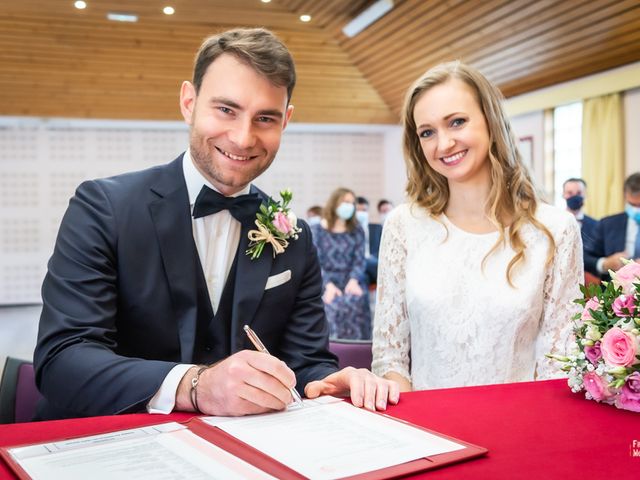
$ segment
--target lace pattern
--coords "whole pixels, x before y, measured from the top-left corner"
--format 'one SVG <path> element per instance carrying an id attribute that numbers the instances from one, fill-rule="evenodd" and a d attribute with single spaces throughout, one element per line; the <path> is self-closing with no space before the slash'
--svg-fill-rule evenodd
<path id="1" fill-rule="evenodd" d="M 483 269 L 482 260 L 498 239 L 498 233 L 478 235 L 466 232 L 453 225 L 444 215 L 437 221 L 431 218 L 419 207 L 404 204 L 395 209 L 385 223 L 381 242 L 376 313 L 373 334 L 373 371 L 380 376 L 393 371 L 412 381 L 414 389 L 437 388 L 521 381 L 557 376 L 558 371 L 543 355 L 548 352 L 564 351 L 571 329 L 571 318 L 579 307 L 571 302 L 580 294 L 578 286 L 583 277 L 582 250 L 579 228 L 574 218 L 568 213 L 547 205 L 539 205 L 537 217 L 551 232 L 556 243 L 554 262 L 545 266 L 549 241 L 544 234 L 531 225 L 522 229 L 522 238 L 526 245 L 525 260 L 513 272 L 514 289 L 507 282 L 505 272 L 514 252 L 508 245 L 503 246 L 487 258 Z"/>

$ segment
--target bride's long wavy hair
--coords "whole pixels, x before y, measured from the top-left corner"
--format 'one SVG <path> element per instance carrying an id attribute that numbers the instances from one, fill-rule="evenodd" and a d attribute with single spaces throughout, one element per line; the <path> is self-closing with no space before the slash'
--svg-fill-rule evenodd
<path id="1" fill-rule="evenodd" d="M 403 107 L 403 145 L 408 176 L 406 192 L 412 201 L 425 209 L 434 219 L 443 213 L 449 201 L 449 188 L 447 179 L 429 166 L 421 146 L 414 117 L 414 110 L 417 102 L 426 91 L 451 79 L 461 80 L 470 87 L 482 111 L 488 128 L 490 145 L 488 156 L 491 168 L 491 184 L 486 206 L 487 217 L 500 233 L 499 239 L 483 259 L 483 267 L 488 257 L 508 240 L 515 254 L 507 266 L 506 275 L 508 283 L 513 287 L 512 276 L 514 267 L 524 260 L 526 247 L 521 237 L 521 230 L 528 223 L 542 231 L 549 240 L 547 266 L 554 258 L 555 242 L 550 232 L 535 216 L 539 200 L 531 179 L 519 153 L 511 127 L 503 108 L 501 92 L 478 71 L 460 62 L 456 61 L 441 64 L 424 73 L 408 90 Z"/>

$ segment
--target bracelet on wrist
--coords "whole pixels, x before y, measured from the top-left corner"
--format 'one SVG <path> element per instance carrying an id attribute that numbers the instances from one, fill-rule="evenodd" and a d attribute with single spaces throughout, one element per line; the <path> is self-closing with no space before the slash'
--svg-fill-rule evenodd
<path id="1" fill-rule="evenodd" d="M 191 380 L 190 399 L 195 412 L 201 413 L 198 404 L 197 386 L 198 386 L 201 374 L 210 367 L 208 366 L 201 366 L 197 371 L 195 376 Z"/>

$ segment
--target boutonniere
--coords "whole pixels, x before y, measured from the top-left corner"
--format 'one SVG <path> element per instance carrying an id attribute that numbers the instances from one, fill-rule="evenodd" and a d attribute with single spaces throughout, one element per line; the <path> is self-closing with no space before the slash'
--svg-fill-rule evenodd
<path id="1" fill-rule="evenodd" d="M 271 244 L 274 258 L 277 254 L 283 253 L 289 244 L 290 239 L 297 240 L 301 229 L 297 227 L 297 216 L 290 210 L 288 206 L 292 198 L 292 193 L 288 188 L 280 192 L 281 202 L 275 201 L 270 197 L 266 205 L 263 203 L 256 215 L 255 224 L 258 228 L 248 232 L 248 237 L 250 242 L 246 254 L 250 256 L 252 260 L 258 258 L 261 254 L 266 244 Z"/>

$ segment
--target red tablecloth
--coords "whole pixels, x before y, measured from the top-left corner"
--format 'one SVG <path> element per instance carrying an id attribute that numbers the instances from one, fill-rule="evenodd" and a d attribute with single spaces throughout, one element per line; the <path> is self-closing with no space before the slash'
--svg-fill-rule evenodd
<path id="1" fill-rule="evenodd" d="M 412 478 L 439 479 L 578 479 L 582 480 L 603 479 L 640 479 L 640 457 L 631 456 L 633 439 L 640 443 L 640 414 L 619 410 L 613 407 L 584 400 L 581 394 L 571 394 L 564 380 L 550 381 L 423 391 L 403 394 L 400 403 L 388 409 L 389 414 L 442 433 L 488 448 L 490 453 L 485 457 L 427 472 Z M 168 421 L 186 421 L 191 415 L 178 413 L 165 416 L 140 414 L 22 424 L 0 425 L 0 446 L 13 445 L 51 440 L 57 438 L 98 433 L 109 430 L 129 428 Z M 14 478 L 6 465 L 0 461 L 0 478 Z"/>

